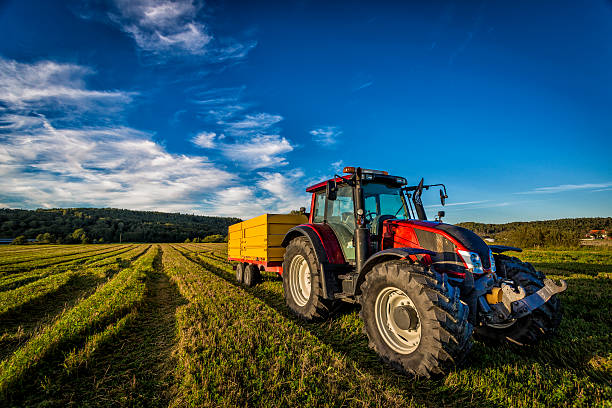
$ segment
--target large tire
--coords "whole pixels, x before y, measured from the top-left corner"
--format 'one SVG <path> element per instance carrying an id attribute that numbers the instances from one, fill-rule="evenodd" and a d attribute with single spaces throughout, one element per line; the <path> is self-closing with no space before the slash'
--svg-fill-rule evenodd
<path id="1" fill-rule="evenodd" d="M 241 262 L 236 265 L 235 273 L 236 279 L 236 281 L 239 283 L 243 283 L 243 280 L 245 267 L 244 263 Z"/>
<path id="2" fill-rule="evenodd" d="M 297 237 L 290 242 L 286 249 L 283 264 L 283 289 L 286 303 L 290 310 L 298 316 L 308 321 L 315 320 L 323 320 L 328 316 L 332 303 L 326 299 L 325 300 L 320 280 L 321 275 L 318 261 L 313 248 L 306 237 Z"/>
<path id="3" fill-rule="evenodd" d="M 360 315 L 364 323 L 364 328 L 369 340 L 369 344 L 383 360 L 399 371 L 422 377 L 443 374 L 464 361 L 472 346 L 471 338 L 473 327 L 468 321 L 469 308 L 460 298 L 459 289 L 450 285 L 445 275 L 441 275 L 430 268 L 400 260 L 394 260 L 378 264 L 367 274 L 364 282 L 361 286 L 362 294 L 360 299 L 361 309 Z"/>
<path id="4" fill-rule="evenodd" d="M 560 324 L 562 317 L 560 300 L 556 294 L 550 300 L 528 315 L 505 324 L 493 326 L 480 326 L 476 331 L 477 339 L 496 344 L 507 342 L 520 345 L 533 344 L 554 334 Z M 497 275 L 514 281 L 524 288 L 527 296 L 536 292 L 544 286 L 543 280 L 545 276 L 542 272 L 538 271 L 529 263 L 521 261 L 517 258 L 504 255 L 495 255 Z"/>
<path id="5" fill-rule="evenodd" d="M 246 286 L 248 287 L 252 287 L 259 281 L 260 275 L 259 269 L 257 265 L 253 264 L 247 264 L 247 265 L 244 271 L 243 281 Z"/>

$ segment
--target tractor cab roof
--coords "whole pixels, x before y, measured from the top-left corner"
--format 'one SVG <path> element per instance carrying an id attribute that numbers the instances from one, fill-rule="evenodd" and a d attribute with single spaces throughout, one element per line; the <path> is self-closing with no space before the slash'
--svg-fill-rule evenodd
<path id="1" fill-rule="evenodd" d="M 362 175 L 362 180 L 368 182 L 377 182 L 385 184 L 390 184 L 399 187 L 406 185 L 407 183 L 406 178 L 395 176 L 391 176 L 385 171 L 365 169 L 361 169 Z M 338 183 L 343 183 L 353 178 L 358 168 L 354 167 L 345 167 L 343 171 L 345 173 L 350 173 L 343 176 L 337 176 L 332 179 L 326 180 L 311 186 L 306 189 L 306 192 L 312 192 L 324 189 L 330 180 L 334 180 Z"/>

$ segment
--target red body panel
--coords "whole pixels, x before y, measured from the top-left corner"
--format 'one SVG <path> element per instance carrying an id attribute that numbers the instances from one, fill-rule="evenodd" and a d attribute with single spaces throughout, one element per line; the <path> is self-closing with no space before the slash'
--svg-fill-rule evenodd
<path id="1" fill-rule="evenodd" d="M 228 260 L 233 261 L 253 264 L 261 266 L 267 271 L 272 272 L 276 272 L 282 275 L 282 262 L 275 261 L 271 262 L 261 261 L 255 261 L 251 259 L 235 258 L 228 258 Z"/>
<path id="2" fill-rule="evenodd" d="M 300 225 L 313 229 L 318 236 L 323 246 L 328 258 L 329 262 L 333 264 L 345 264 L 346 262 L 344 258 L 343 253 L 337 238 L 334 232 L 329 225 L 322 223 L 311 224 L 306 224 Z"/>

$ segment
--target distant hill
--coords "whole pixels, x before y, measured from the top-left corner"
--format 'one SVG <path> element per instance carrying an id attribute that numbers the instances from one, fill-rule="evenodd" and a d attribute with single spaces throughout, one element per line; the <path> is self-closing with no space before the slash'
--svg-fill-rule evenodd
<path id="1" fill-rule="evenodd" d="M 124 242 L 182 242 L 187 239 L 202 238 L 213 235 L 227 235 L 227 227 L 242 220 L 235 218 L 203 216 L 185 214 L 127 210 L 107 208 L 71 208 L 67 209 L 42 209 L 34 210 L 0 209 L 0 238 L 13 238 L 22 235 L 29 239 L 45 236 L 44 240 L 48 242 L 70 243 L 79 242 L 119 242 L 120 238 Z"/>
<path id="2" fill-rule="evenodd" d="M 459 223 L 458 225 L 472 230 L 481 236 L 495 239 L 496 243 L 519 246 L 523 248 L 544 247 L 571 247 L 578 246 L 581 238 L 592 229 L 603 229 L 608 231 L 612 230 L 612 217 L 600 218 L 572 218 L 542 221 L 514 222 L 503 224 L 489 224 L 470 222 Z"/>

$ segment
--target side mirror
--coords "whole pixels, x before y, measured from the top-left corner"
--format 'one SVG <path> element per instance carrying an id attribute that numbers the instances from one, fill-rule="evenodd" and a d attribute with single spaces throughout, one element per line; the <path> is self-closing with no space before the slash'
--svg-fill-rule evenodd
<path id="1" fill-rule="evenodd" d="M 326 187 L 326 195 L 328 200 L 336 200 L 337 196 L 337 184 L 335 180 L 328 180 Z"/>
<path id="2" fill-rule="evenodd" d="M 441 205 L 444 206 L 445 204 L 445 200 L 447 197 L 444 193 L 442 189 L 438 190 L 440 191 L 440 197 Z"/>
<path id="3" fill-rule="evenodd" d="M 438 211 L 438 221 L 440 221 L 441 222 L 443 217 L 445 216 L 445 211 Z"/>

